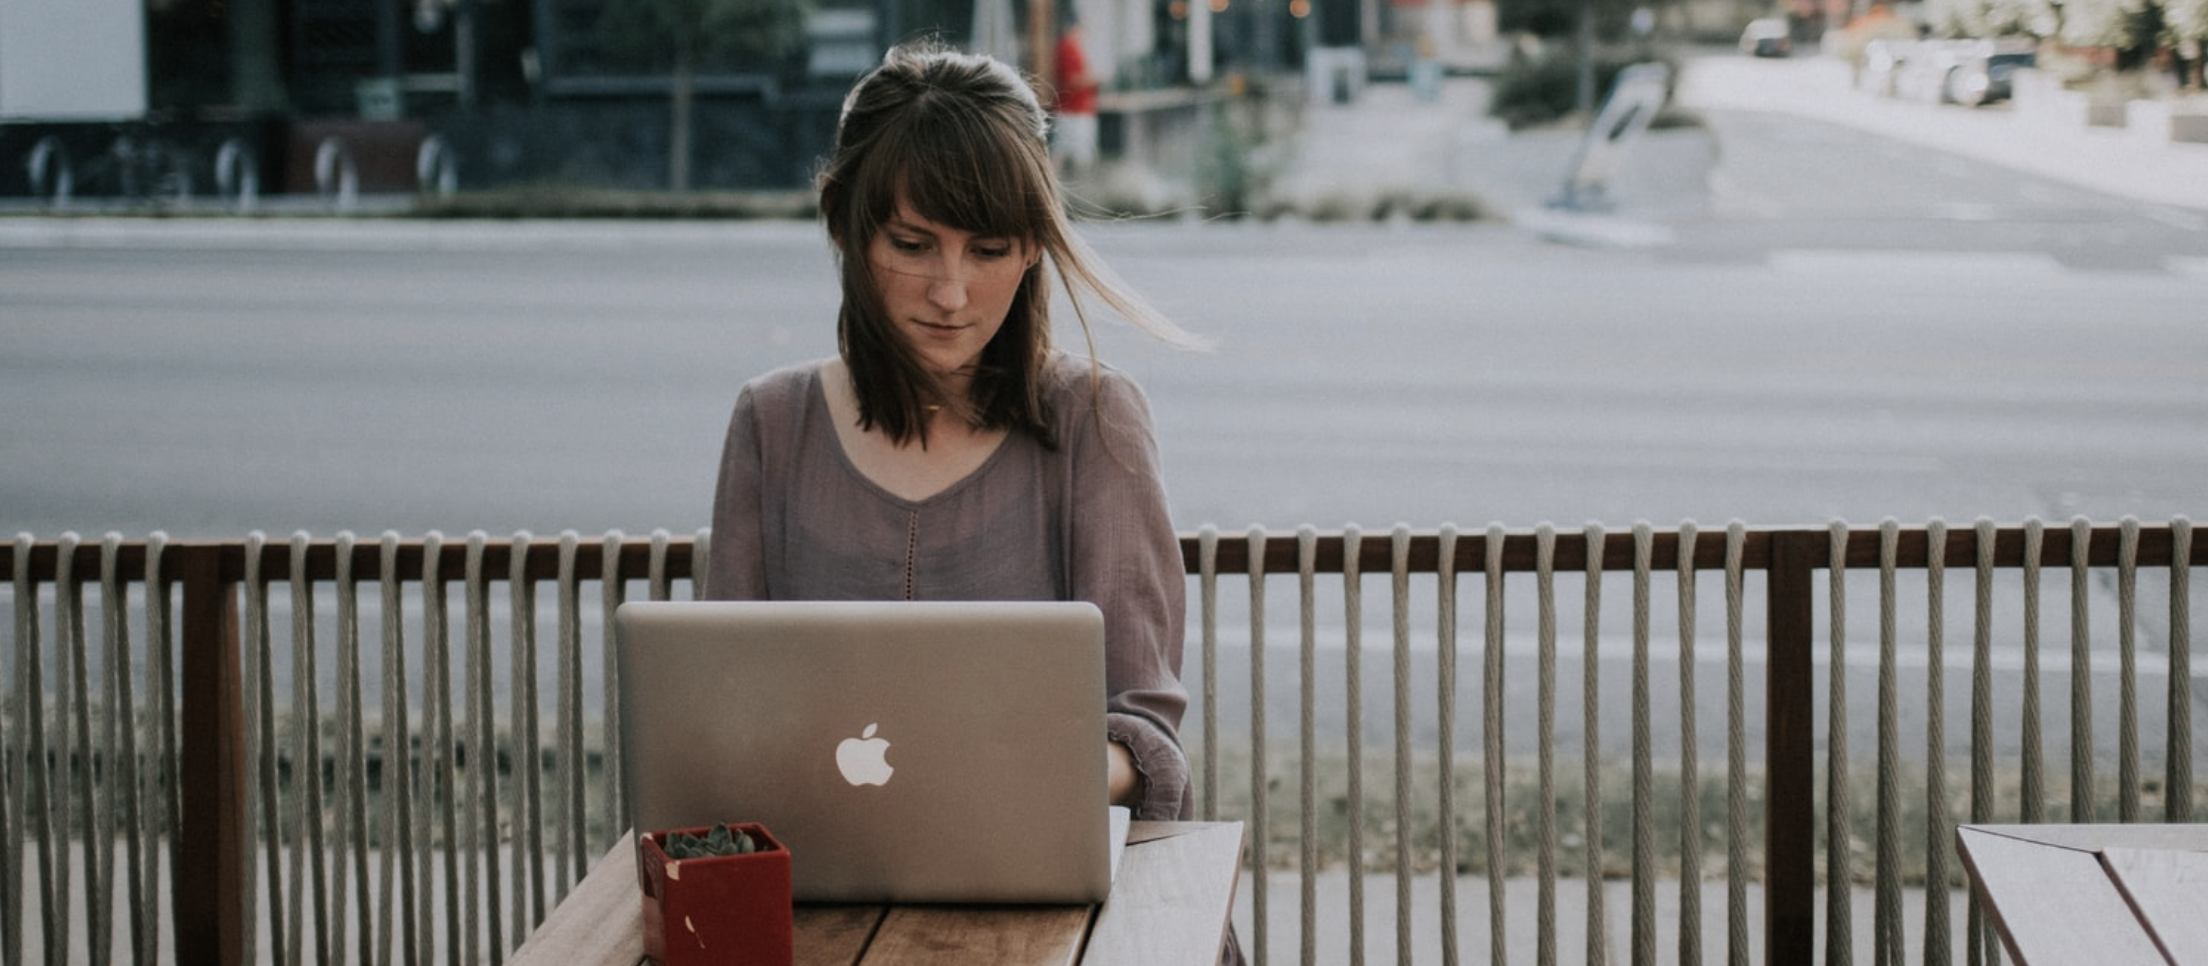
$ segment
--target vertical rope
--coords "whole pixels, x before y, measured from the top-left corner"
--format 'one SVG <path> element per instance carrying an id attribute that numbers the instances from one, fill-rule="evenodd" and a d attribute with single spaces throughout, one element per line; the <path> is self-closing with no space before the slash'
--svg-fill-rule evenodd
<path id="1" fill-rule="evenodd" d="M 1269 910 L 1268 847 L 1270 834 L 1268 792 L 1269 780 L 1265 676 L 1265 554 L 1266 536 L 1262 527 L 1253 525 L 1247 534 L 1249 614 L 1249 658 L 1251 838 L 1253 935 L 1252 944 L 1258 966 L 1263 966 L 1268 957 Z"/>
<path id="2" fill-rule="evenodd" d="M 2124 516 L 2120 522 L 2118 581 L 2119 714 L 2118 719 L 2118 821 L 2127 824 L 2140 822 L 2140 753 L 2138 739 L 2136 636 L 2134 630 L 2136 623 L 2137 558 L 2140 526 L 2136 517 Z"/>
<path id="3" fill-rule="evenodd" d="M 1606 535 L 1600 523 L 1589 522 L 1584 528 L 1585 560 L 1582 655 L 1583 805 L 1583 873 L 1587 889 L 1586 962 L 1591 966 L 1606 966 L 1608 959 L 1608 936 L 1604 882 L 1607 869 L 1603 845 L 1604 815 L 1600 766 L 1600 618 Z"/>
<path id="4" fill-rule="evenodd" d="M 467 870 L 467 930 L 472 948 L 477 934 L 476 914 L 481 909 L 481 926 L 492 963 L 501 962 L 507 947 L 501 915 L 502 885 L 497 788 L 497 755 L 494 713 L 490 609 L 486 555 L 488 538 L 481 530 L 471 532 L 465 562 L 467 625 L 467 717 L 472 735 L 467 762 L 474 772 L 465 836 L 481 860 L 469 862 Z M 482 894 L 482 904 L 477 903 L 478 884 Z"/>
<path id="5" fill-rule="evenodd" d="M 558 839 L 554 844 L 558 861 L 551 885 L 554 904 L 567 895 L 570 886 L 578 880 L 587 861 L 584 822 L 583 684 L 580 605 L 581 579 L 577 571 L 581 536 L 569 529 L 560 536 L 557 598 L 559 615 L 556 742 L 558 746 L 556 786 Z"/>
<path id="6" fill-rule="evenodd" d="M 366 917 L 370 908 L 368 823 L 365 814 L 367 799 L 364 698 L 361 678 L 358 591 L 354 578 L 352 559 L 356 538 L 350 531 L 341 531 L 335 539 L 335 589 L 337 605 L 335 670 L 337 742 L 332 801 L 331 921 L 328 947 L 340 958 L 365 963 L 374 962 L 373 931 Z M 349 928 L 347 909 L 356 881 L 359 893 L 358 914 L 361 918 L 357 950 L 348 950 Z"/>
<path id="7" fill-rule="evenodd" d="M 57 850 L 62 862 L 60 895 L 69 896 L 68 841 L 81 840 L 82 883 L 92 921 L 87 944 L 95 960 L 105 959 L 108 933 L 107 906 L 97 899 L 105 891 L 95 853 L 99 836 L 93 833 L 97 808 L 93 783 L 89 684 L 82 582 L 73 569 L 80 540 L 71 532 L 58 549 L 70 570 L 57 584 L 56 603 L 56 667 L 63 670 L 60 713 L 63 730 L 67 789 L 59 797 L 66 807 L 59 820 L 63 845 Z"/>
<path id="8" fill-rule="evenodd" d="M 0 874 L 10 886 L 11 897 L 24 877 L 26 835 L 34 842 L 40 858 L 38 882 L 46 928 L 51 935 L 52 904 L 50 900 L 47 853 L 50 838 L 44 826 L 47 811 L 44 787 L 43 692 L 38 591 L 29 574 L 35 537 L 19 531 L 12 544 L 14 641 L 13 694 L 6 705 L 10 727 L 0 731 L 0 752 L 6 765 L 0 767 Z M 19 966 L 23 961 L 24 898 L 0 903 L 0 966 Z M 21 779 L 14 774 L 17 767 L 25 769 Z"/>
<path id="9" fill-rule="evenodd" d="M 1556 530 L 1546 521 L 1536 527 L 1537 643 L 1537 766 L 1538 770 L 1536 956 L 1537 966 L 1554 966 L 1558 961 L 1556 934 L 1556 849 L 1558 840 L 1555 780 L 1555 679 L 1557 626 L 1554 571 Z"/>
<path id="10" fill-rule="evenodd" d="M 109 885 L 96 900 L 112 910 L 115 888 L 115 838 L 124 838 L 124 889 L 128 904 L 125 910 L 132 957 L 149 950 L 144 941 L 151 937 L 140 912 L 150 904 L 140 864 L 144 844 L 137 835 L 138 818 L 136 729 L 129 726 L 137 708 L 132 681 L 133 666 L 127 615 L 127 588 L 121 579 L 119 561 L 122 540 L 120 535 L 111 531 L 103 537 L 100 575 L 103 635 L 107 655 L 103 661 L 103 754 L 115 772 L 105 783 L 104 817 L 96 828 L 101 842 L 102 881 Z"/>
<path id="11" fill-rule="evenodd" d="M 1724 580 L 1727 621 L 1727 746 L 1728 750 L 1727 855 L 1728 966 L 1748 966 L 1753 957 L 1749 928 L 1747 890 L 1749 872 L 1748 843 L 1751 819 L 1747 799 L 1748 772 L 1745 699 L 1744 600 L 1746 528 L 1743 522 L 1735 518 L 1727 526 Z"/>
<path id="12" fill-rule="evenodd" d="M 2165 821 L 2174 823 L 2193 822 L 2192 790 L 2191 689 L 2190 653 L 2191 643 L 2190 598 L 2191 594 L 2190 563 L 2193 536 L 2192 523 L 2180 515 L 2172 520 L 2172 560 L 2169 579 L 2168 706 L 2165 793 Z"/>
<path id="13" fill-rule="evenodd" d="M 1634 525 L 1633 617 L 1631 673 L 1633 820 L 1632 867 L 1632 961 L 1635 966 L 1654 966 L 1656 954 L 1654 823 L 1650 664 L 1653 528 L 1644 520 Z"/>
<path id="14" fill-rule="evenodd" d="M 384 660 L 385 745 L 383 770 L 387 802 L 385 851 L 396 854 L 398 934 L 386 934 L 384 955 L 400 957 L 402 962 L 425 963 L 430 960 L 426 946 L 430 935 L 424 924 L 429 902 L 423 883 L 427 847 L 426 836 L 417 827 L 415 803 L 415 770 L 412 713 L 409 699 L 404 622 L 403 585 L 399 577 L 400 540 L 396 532 L 386 531 L 380 539 L 379 552 Z"/>
<path id="15" fill-rule="evenodd" d="M 628 592 L 620 567 L 620 550 L 625 538 L 620 530 L 611 530 L 604 535 L 601 580 L 602 623 L 601 677 L 602 683 L 601 758 L 603 762 L 603 794 L 607 804 L 608 828 L 616 835 L 628 826 L 626 792 L 622 778 L 626 766 L 621 753 L 618 654 L 615 617 Z"/>
<path id="16" fill-rule="evenodd" d="M 2090 578 L 2088 555 L 2091 538 L 2091 522 L 2081 516 L 2073 518 L 2071 530 L 2071 700 L 2070 712 L 2071 794 L 2070 822 L 2093 823 L 2096 810 L 2095 797 L 2094 741 L 2092 718 L 2092 666 L 2089 612 Z"/>
<path id="17" fill-rule="evenodd" d="M 409 666 L 405 600 L 406 584 L 400 575 L 401 539 L 395 531 L 382 532 L 378 543 L 383 622 L 386 632 L 388 689 L 396 693 L 389 700 L 396 719 L 385 722 L 387 744 L 385 770 L 397 774 L 387 793 L 395 800 L 393 828 L 398 834 L 390 848 L 398 849 L 403 943 L 384 953 L 398 956 L 401 962 L 417 964 L 433 962 L 434 933 L 430 926 L 434 908 L 430 872 L 433 862 L 428 803 L 421 798 L 435 789 L 423 754 L 428 738 L 418 734 L 414 716 L 413 676 Z"/>
<path id="18" fill-rule="evenodd" d="M 1849 535 L 1845 521 L 1833 519 L 1828 526 L 1829 659 L 1828 664 L 1826 961 L 1831 966 L 1848 966 L 1853 963 L 1852 936 L 1852 867 L 1850 852 L 1852 797 L 1848 776 L 1846 677 L 1846 553 Z"/>
<path id="19" fill-rule="evenodd" d="M 2042 775 L 2039 591 L 2044 528 L 2040 520 L 2034 517 L 2026 520 L 2023 586 L 2025 615 L 2023 689 L 2021 715 L 2022 764 L 2021 779 L 2021 820 L 2028 825 L 2042 822 L 2044 797 Z"/>
<path id="20" fill-rule="evenodd" d="M 159 882 L 162 865 L 161 849 L 155 847 L 166 834 L 173 850 L 179 841 L 180 799 L 177 790 L 177 752 L 174 641 L 169 619 L 173 603 L 163 566 L 168 536 L 157 530 L 148 537 L 144 575 L 148 689 L 151 699 L 151 723 L 152 765 L 142 777 L 145 798 L 151 802 L 145 813 L 145 836 L 149 846 L 144 856 L 146 882 Z M 144 941 L 152 948 L 141 953 L 141 963 L 156 963 L 162 912 L 171 904 L 157 899 L 144 903 L 143 915 L 149 932 Z M 10 865 L 11 883 L 21 883 L 18 867 Z M 19 916 L 13 916 L 10 928 L 19 923 Z"/>
<path id="21" fill-rule="evenodd" d="M 292 681 L 288 722 L 279 723 L 290 728 L 291 771 L 288 790 L 280 776 L 279 793 L 283 795 L 281 838 L 289 840 L 291 874 L 285 882 L 286 903 L 282 917 L 274 924 L 279 930 L 275 941 L 281 944 L 286 962 L 308 963 L 303 951 L 306 904 L 303 888 L 308 875 L 306 826 L 310 813 L 304 807 L 316 778 L 310 746 L 320 720 L 311 712 L 316 666 L 313 626 L 314 608 L 312 589 L 306 566 L 310 537 L 303 531 L 294 531 L 290 541 L 290 571 L 288 579 L 291 608 Z"/>
<path id="22" fill-rule="evenodd" d="M 1490 962 L 1507 962 L 1506 854 L 1508 818 L 1503 792 L 1508 770 L 1505 741 L 1505 614 L 1504 529 L 1500 523 L 1491 523 L 1485 532 L 1483 573 L 1485 586 L 1483 728 L 1486 854 L 1490 919 Z M 1442 532 L 1441 598 L 1447 602 L 1447 638 L 1443 645 L 1450 658 L 1450 672 L 1445 675 L 1448 719 L 1453 723 L 1457 676 L 1455 664 L 1458 584 L 1455 565 L 1457 534 L 1452 526 Z M 1452 889 L 1445 889 L 1442 913 L 1444 919 L 1445 963 L 1454 964 L 1457 949 L 1455 896 Z M 1445 885 L 1454 880 L 1455 853 L 1446 851 L 1443 878 Z M 1454 801 L 1445 795 L 1445 815 L 1450 817 L 1443 828 L 1454 829 Z M 1452 725 L 1441 738 L 1444 749 L 1454 748 L 1456 731 Z M 1454 767 L 1443 770 L 1444 790 L 1454 786 Z"/>
<path id="23" fill-rule="evenodd" d="M 1904 946 L 1900 874 L 1898 690 L 1898 563 L 1899 523 L 1889 516 L 1880 525 L 1879 604 L 1879 659 L 1877 677 L 1877 758 L 1876 762 L 1874 960 L 1879 966 L 1901 966 Z"/>
<path id="24" fill-rule="evenodd" d="M 667 601 L 672 599 L 672 591 L 667 562 L 672 538 L 670 533 L 664 529 L 654 529 L 650 538 L 651 545 L 647 576 L 649 599 L 655 601 Z M 702 565 L 708 557 L 694 550 L 692 558 Z M 702 586 L 704 582 L 702 577 L 693 577 Z"/>
<path id="25" fill-rule="evenodd" d="M 293 857 L 289 942 L 294 961 L 305 962 L 308 921 L 313 922 L 311 939 L 315 962 L 329 962 L 327 872 L 321 768 L 321 713 L 313 585 L 306 566 L 312 541 L 305 532 L 293 536 L 291 589 L 293 605 L 294 697 L 292 712 L 294 747 Z"/>
<path id="26" fill-rule="evenodd" d="M 1206 821 L 1216 820 L 1218 815 L 1219 775 L 1218 667 L 1217 560 L 1219 534 L 1215 526 L 1207 525 L 1199 531 L 1199 566 L 1202 687 L 1203 691 L 1203 791 L 1201 803 L 1202 814 Z"/>
<path id="27" fill-rule="evenodd" d="M 1352 524 L 1343 530 L 1343 582 L 1345 621 L 1345 678 L 1347 766 L 1349 891 L 1350 945 L 1349 966 L 1363 966 L 1365 959 L 1365 914 L 1364 773 L 1362 654 L 1363 605 L 1361 563 L 1362 531 Z"/>
<path id="28" fill-rule="evenodd" d="M 1971 725 L 1971 790 L 1970 819 L 1974 824 L 1994 821 L 1994 796 L 1991 640 L 1993 620 L 1993 592 L 1997 531 L 1993 521 L 1982 516 L 1975 523 L 1975 563 Z M 1998 956 L 1998 944 L 1982 901 L 1972 890 L 1968 910 L 1966 953 L 1969 966 L 1978 966 Z"/>
<path id="29" fill-rule="evenodd" d="M 709 585 L 711 529 L 707 527 L 698 529 L 695 533 L 692 546 L 692 599 L 705 599 L 705 590 Z"/>
<path id="30" fill-rule="evenodd" d="M 1699 796 L 1696 660 L 1697 575 L 1695 557 L 1697 527 L 1690 519 L 1679 524 L 1676 553 L 1677 637 L 1679 663 L 1680 731 L 1679 849 L 1681 867 L 1678 954 L 1680 966 L 1699 966 L 1702 960 L 1701 933 L 1702 827 Z"/>
<path id="31" fill-rule="evenodd" d="M 23 696 L 17 711 L 25 721 L 23 733 L 30 752 L 26 789 L 29 799 L 26 818 L 34 834 L 39 883 L 42 935 L 47 936 L 46 961 L 50 964 L 65 962 L 68 946 L 67 905 L 68 858 L 63 845 L 57 856 L 56 833 L 65 804 L 67 778 L 52 774 L 53 744 L 48 732 L 48 687 L 46 683 L 46 642 L 41 638 L 37 591 L 24 590 L 18 594 L 19 620 L 18 685 Z M 59 601 L 71 561 L 69 552 L 74 548 L 74 534 L 64 533 L 56 545 L 56 623 L 61 621 Z M 29 588 L 31 541 L 26 537 L 18 546 L 17 574 L 20 588 Z M 66 694 L 66 667 L 54 666 L 58 694 Z M 65 747 L 67 735 L 65 726 L 58 735 Z M 60 825 L 61 840 L 66 842 L 66 825 Z M 58 700 L 52 703 L 65 710 L 67 703 Z"/>
<path id="32" fill-rule="evenodd" d="M 1411 535 L 1408 525 L 1398 524 L 1393 533 L 1392 554 L 1394 650 L 1394 698 L 1396 871 L 1397 955 L 1400 966 L 1412 966 L 1412 863 L 1411 818 L 1412 780 L 1410 694 L 1409 558 Z"/>
<path id="33" fill-rule="evenodd" d="M 264 836 L 260 848 L 266 867 L 271 932 L 279 936 L 283 920 L 281 856 L 275 837 L 278 830 L 275 791 L 276 776 L 267 584 L 262 572 L 266 537 L 257 530 L 247 538 L 245 577 L 246 607 L 242 696 L 245 722 L 245 754 L 249 760 L 245 825 L 249 840 L 257 831 Z M 257 963 L 258 918 L 249 900 L 243 923 L 244 960 Z M 250 897 L 256 889 L 254 862 L 246 861 L 244 892 Z M 271 952 L 277 966 L 287 966 L 284 949 L 278 944 Z"/>
<path id="34" fill-rule="evenodd" d="M 404 827 L 398 816 L 402 803 L 392 787 L 399 769 L 393 768 L 394 717 L 391 656 L 396 647 L 394 640 L 395 562 L 393 551 L 396 535 L 386 532 L 381 542 L 379 558 L 379 600 L 384 610 L 380 613 L 382 666 L 381 763 L 382 794 L 376 820 L 383 830 L 382 846 L 379 850 L 375 945 L 382 957 L 373 961 L 389 966 L 401 944 L 399 931 L 409 928 L 403 920 L 411 918 L 411 907 L 400 909 L 402 850 L 395 847 Z"/>
<path id="35" fill-rule="evenodd" d="M 422 581 L 425 696 L 429 718 L 429 755 L 433 764 L 435 821 L 443 851 L 442 878 L 444 895 L 446 962 L 474 964 L 480 953 L 472 941 L 461 869 L 471 855 L 462 843 L 460 809 L 464 793 L 460 765 L 463 744 L 457 733 L 452 676 L 451 631 L 442 561 L 445 538 L 433 529 L 423 539 Z M 395 534 L 386 533 L 385 540 L 395 539 Z"/>
<path id="36" fill-rule="evenodd" d="M 509 576 L 510 646 L 509 747 L 505 757 L 509 764 L 509 814 L 514 830 L 508 840 L 512 855 L 511 931 L 516 940 L 526 935 L 542 914 L 543 851 L 541 845 L 541 801 L 539 789 L 536 604 L 535 583 L 526 575 L 533 535 L 525 530 L 515 532 L 510 545 Z"/>
<path id="37" fill-rule="evenodd" d="M 1315 966 L 1317 959 L 1317 876 L 1319 864 L 1317 827 L 1316 684 L 1316 556 L 1318 543 L 1316 529 L 1306 523 L 1297 531 L 1299 603 L 1299 734 L 1300 920 L 1299 950 L 1302 966 Z"/>
<path id="38" fill-rule="evenodd" d="M 1457 600 L 1458 590 L 1456 558 L 1459 533 L 1453 524 L 1444 524 L 1438 533 L 1436 575 L 1436 661 L 1438 812 L 1437 832 L 1440 856 L 1439 915 L 1443 964 L 1453 966 L 1458 958 L 1456 878 L 1460 867 L 1456 849 L 1457 807 L 1455 796 L 1456 693 L 1458 678 Z M 1491 808 L 1485 817 L 1489 858 L 1498 859 L 1499 808 Z M 1498 788 L 1500 759 L 1490 755 L 1483 770 L 1483 785 L 1490 790 Z M 1491 916 L 1491 942 L 1499 943 L 1502 930 L 1500 915 Z M 1491 907 L 1499 910 L 1500 888 L 1490 888 Z M 1491 696 L 1485 708 L 1491 722 L 1496 708 Z M 1498 870 L 1492 864 L 1488 870 L 1491 882 L 1498 882 Z M 1490 803 L 1498 800 L 1496 791 L 1487 793 Z M 1491 737 L 1497 729 L 1489 727 L 1487 732 Z"/>
<path id="39" fill-rule="evenodd" d="M 1925 948 L 1928 961 L 1946 962 L 1952 951 L 1950 915 L 1950 870 L 1949 853 L 1954 833 L 1947 791 L 1945 733 L 1945 559 L 1948 532 L 1944 522 L 1936 518 L 1927 523 L 1927 563 L 1926 586 L 1927 609 L 1926 736 L 1926 803 Z"/>

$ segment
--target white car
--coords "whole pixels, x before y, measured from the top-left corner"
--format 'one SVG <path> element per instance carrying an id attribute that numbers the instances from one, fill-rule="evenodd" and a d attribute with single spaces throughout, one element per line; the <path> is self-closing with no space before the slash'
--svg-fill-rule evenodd
<path id="1" fill-rule="evenodd" d="M 1788 57 L 1792 51 L 1792 40 L 1788 19 L 1781 17 L 1768 17 L 1753 19 L 1744 29 L 1739 45 L 1742 52 L 1758 57 Z"/>

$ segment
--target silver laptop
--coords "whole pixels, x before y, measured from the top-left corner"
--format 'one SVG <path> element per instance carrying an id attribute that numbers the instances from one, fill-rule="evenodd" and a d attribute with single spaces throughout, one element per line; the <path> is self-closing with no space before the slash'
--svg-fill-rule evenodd
<path id="1" fill-rule="evenodd" d="M 1110 891 L 1114 824 L 1107 810 L 1102 616 L 1087 603 L 631 602 L 616 611 L 622 764 L 633 829 L 654 830 L 743 821 L 762 823 L 792 850 L 793 894 L 799 901 L 1017 903 L 1083 903 L 1101 900 Z"/>

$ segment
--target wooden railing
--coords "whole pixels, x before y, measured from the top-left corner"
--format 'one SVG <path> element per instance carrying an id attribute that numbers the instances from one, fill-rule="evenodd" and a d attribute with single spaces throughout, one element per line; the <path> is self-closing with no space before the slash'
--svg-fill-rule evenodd
<path id="1" fill-rule="evenodd" d="M 1502 845 L 1527 823 L 1541 880 L 1540 958 L 1552 960 L 1559 841 L 1577 838 L 1583 880 L 1606 869 L 1597 758 L 1609 757 L 1590 728 L 1579 750 L 1554 740 L 1556 655 L 1591 655 L 1578 703 L 1599 710 L 1595 669 L 1630 660 L 1632 948 L 1636 963 L 1653 954 L 1657 879 L 1681 880 L 1680 955 L 1700 959 L 1701 830 L 1697 663 L 1714 663 L 1695 644 L 1725 644 L 1727 948 L 1733 961 L 1812 962 L 1823 899 L 1825 962 L 1849 960 L 1855 856 L 1845 673 L 1827 674 L 1821 720 L 1818 665 L 1877 674 L 1875 942 L 1900 951 L 1900 802 L 1925 803 L 1922 882 L 1939 895 L 1958 872 L 1948 860 L 1952 819 L 2083 820 L 2110 791 L 2121 822 L 2192 818 L 2191 566 L 2208 560 L 2183 519 L 2168 524 L 1769 528 L 1578 529 L 1191 533 L 1182 541 L 1191 583 L 1191 744 L 1207 813 L 1250 821 L 1257 866 L 1290 866 L 1267 851 L 1272 838 L 1301 845 L 1303 953 L 1316 957 L 1311 883 L 1323 837 L 1366 873 L 1364 802 L 1392 796 L 1353 791 L 1346 832 L 1321 827 L 1312 784 L 1328 768 L 1364 771 L 1360 669 L 1366 652 L 1393 654 L 1395 853 L 1399 949 L 1412 942 L 1409 881 L 1433 869 L 1483 869 L 1490 879 L 1490 951 L 1506 959 L 1503 875 L 1528 863 Z M 605 621 L 629 596 L 687 597 L 706 538 L 528 535 L 207 541 L 18 539 L 0 559 L 13 617 L 5 725 L 4 866 L 5 902 L 8 964 L 33 933 L 51 956 L 81 940 L 99 962 L 495 962 L 527 933 L 619 831 L 617 714 Z M 2041 570 L 2069 576 L 2071 808 L 2048 810 L 2038 724 Z M 1971 669 L 1970 805 L 1947 794 L 1942 667 Z M 1930 733 L 1920 755 L 1900 752 L 1896 670 L 1902 641 L 1924 653 Z M 1988 723 L 1997 651 L 2020 655 L 2021 751 L 2007 762 Z M 1268 654 L 1299 654 L 1301 733 L 1291 742 L 1267 731 Z M 1458 611 L 1479 614 L 1480 728 L 1456 724 Z M 1434 782 L 1429 803 L 1412 782 L 1422 763 L 1453 776 L 1458 736 L 1479 731 L 1481 807 L 1459 809 L 1450 779 Z M 1537 733 L 1530 753 L 1502 742 L 1508 653 L 1535 654 L 1542 675 L 1534 708 L 1509 707 L 1515 734 Z M 1877 659 L 1850 660 L 1849 576 L 1878 579 Z M 1677 637 L 1680 720 L 1657 722 L 1648 711 L 1654 638 Z M 1413 804 L 1477 815 L 1485 855 L 1458 857 L 1455 831 L 1413 841 Z M 1971 658 L 1944 651 L 1948 570 L 1972 576 Z M 1586 756 L 1579 826 L 1555 813 L 1558 752 Z M 1268 589 L 1292 581 L 1300 612 L 1295 643 L 1268 641 Z M 1367 579 L 1388 581 L 1393 649 L 1364 644 Z M 1582 646 L 1559 643 L 1557 582 L 1580 587 Z M 1346 659 L 1347 695 L 1317 696 L 1313 658 L 1321 647 Z M 2093 732 L 2093 695 L 2113 677 L 2121 695 L 2115 742 Z M 1950 958 L 1943 899 L 1928 903 L 1921 942 L 1930 962 Z M 1678 828 L 1654 829 L 1656 773 L 1679 778 Z M 1253 958 L 1269 958 L 1270 884 L 1254 878 Z M 1604 651 L 1600 629 L 1630 592 L 1630 653 Z M 1444 959 L 1459 946 L 1454 875 L 1439 875 Z M 1220 717 L 1223 693 L 1248 704 L 1246 766 Z M 1590 892 L 1588 959 L 1602 959 L 1610 928 L 1600 895 Z M 2165 677 L 2163 711 L 2142 724 L 2136 682 Z M 2140 671 L 2137 630 L 2159 623 L 2163 666 Z M 1422 694 L 1433 694 L 1433 747 L 1409 745 Z M 1345 732 L 1320 734 L 1314 707 L 1346 698 Z M 1715 575 L 1724 620 L 1698 624 L 1704 574 Z M 1540 768 L 1538 793 L 1509 785 L 1508 765 L 1530 757 Z M 1247 653 L 1247 691 L 1222 680 L 1220 654 Z M 1352 963 L 1367 944 L 1360 891 L 1352 891 Z M 1505 602 L 1527 599 L 1539 615 L 1532 629 L 1505 621 Z M 1303 779 L 1300 799 L 1275 804 L 1283 768 Z M 2011 772 L 2023 782 L 2014 813 L 1994 787 Z M 1538 800 L 1533 819 L 1510 819 L 1509 796 Z M 1914 631 L 1898 627 L 1907 596 L 1926 612 Z M 1654 761 L 1655 736 L 1679 743 L 1679 761 Z M 1430 635 L 1412 610 L 1422 594 L 1436 609 Z M 1923 573 L 1921 598 L 1897 590 L 1903 572 Z M 1297 813 L 1295 832 L 1273 831 L 1275 807 Z M 1239 766 L 1249 783 L 1239 798 L 1220 776 Z M 1965 957 L 1979 959 L 1983 930 L 1968 927 Z M 1760 691 L 1762 716 L 1750 721 L 1743 690 Z M 1748 889 L 1761 888 L 1761 918 L 1749 923 Z M 2159 777 L 2144 772 L 2140 749 L 2161 755 Z M 2013 582 L 2022 612 L 1994 607 Z M 1347 761 L 1319 761 L 1318 746 L 1346 748 Z M 1274 765 L 1272 753 L 1301 749 L 1298 765 Z M 83 856 L 74 892 L 70 848 Z M 2113 783 L 2095 764 L 2117 759 Z"/>

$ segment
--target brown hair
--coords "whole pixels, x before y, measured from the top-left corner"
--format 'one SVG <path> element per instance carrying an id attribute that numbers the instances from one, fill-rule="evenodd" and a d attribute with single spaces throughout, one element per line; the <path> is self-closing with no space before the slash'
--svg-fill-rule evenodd
<path id="1" fill-rule="evenodd" d="M 1068 226 L 1047 143 L 1048 117 L 1027 79 L 1000 60 L 923 43 L 892 48 L 881 65 L 859 80 L 844 102 L 833 149 L 818 178 L 822 218 L 838 253 L 843 298 L 838 323 L 838 347 L 853 376 L 862 427 L 882 429 L 894 441 L 926 440 L 926 407 L 944 404 L 939 386 L 893 329 L 866 255 L 876 233 L 895 214 L 899 198 L 927 220 L 974 234 L 1017 240 L 1041 250 L 1071 293 L 1090 292 L 1138 325 L 1172 342 L 1197 342 L 1127 291 Z M 1054 351 L 1049 319 L 1050 286 L 1043 258 L 1024 272 L 1004 325 L 983 352 L 968 401 L 972 420 L 981 428 L 1024 431 L 1055 448 L 1042 374 Z M 1087 315 L 1075 297 L 1075 310 L 1086 335 Z"/>

